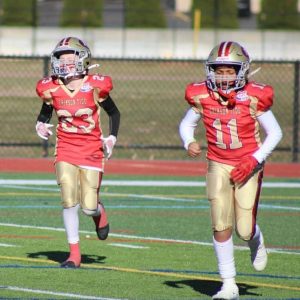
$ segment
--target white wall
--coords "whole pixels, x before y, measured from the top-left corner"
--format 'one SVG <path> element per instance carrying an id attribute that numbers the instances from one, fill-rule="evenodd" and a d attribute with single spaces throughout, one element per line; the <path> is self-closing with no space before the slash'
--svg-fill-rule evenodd
<path id="1" fill-rule="evenodd" d="M 175 10 L 181 12 L 186 13 L 190 12 L 190 11 L 192 4 L 192 0 L 176 0 L 175 3 Z"/>
<path id="2" fill-rule="evenodd" d="M 253 59 L 280 60 L 278 59 L 289 60 L 300 59 L 300 31 L 294 31 L 289 32 L 281 31 L 262 31 L 220 30 L 216 31 L 212 30 L 202 30 L 195 36 L 193 31 L 189 29 L 144 30 L 138 29 L 89 29 L 73 28 L 63 29 L 50 27 L 52 28 L 23 29 L 10 27 L 0 27 L 0 55 L 49 55 L 59 40 L 64 37 L 69 36 L 76 36 L 86 41 L 90 47 L 94 57 L 121 57 L 144 58 L 190 58 L 205 59 L 208 55 L 210 51 L 215 45 L 224 40 L 233 40 L 239 42 L 246 48 Z"/>

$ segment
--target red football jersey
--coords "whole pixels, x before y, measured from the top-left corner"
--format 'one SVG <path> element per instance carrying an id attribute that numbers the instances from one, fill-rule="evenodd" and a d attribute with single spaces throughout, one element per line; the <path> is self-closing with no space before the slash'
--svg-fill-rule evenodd
<path id="1" fill-rule="evenodd" d="M 208 159 L 235 166 L 244 156 L 252 155 L 260 146 L 261 142 L 257 117 L 264 112 L 270 109 L 273 103 L 273 87 L 253 82 L 249 82 L 245 87 L 237 92 L 236 97 L 236 104 L 234 108 L 230 109 L 223 105 L 217 100 L 219 96 L 208 89 L 205 82 L 189 84 L 186 89 L 185 97 L 189 104 L 194 107 L 201 115 L 202 120 L 206 130 L 206 136 L 208 145 L 207 156 Z"/>
<path id="2" fill-rule="evenodd" d="M 51 103 L 58 117 L 58 124 L 56 129 L 57 139 L 55 152 L 56 162 L 61 161 L 67 162 L 75 165 L 90 166 L 92 167 L 103 168 L 104 156 L 101 139 L 102 131 L 100 125 L 100 107 L 98 103 L 98 99 L 107 97 L 112 89 L 112 81 L 110 77 L 96 74 L 85 76 L 79 89 L 71 91 L 64 86 L 61 81 L 50 77 L 44 78 L 37 82 L 36 92 L 43 100 Z"/>

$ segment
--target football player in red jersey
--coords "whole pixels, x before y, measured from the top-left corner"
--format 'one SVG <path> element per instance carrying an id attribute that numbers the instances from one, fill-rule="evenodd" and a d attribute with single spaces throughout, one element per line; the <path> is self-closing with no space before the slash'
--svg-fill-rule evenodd
<path id="1" fill-rule="evenodd" d="M 239 299 L 239 290 L 235 280 L 236 272 L 234 259 L 232 234 L 234 229 L 239 237 L 249 244 L 252 266 L 258 271 L 263 271 L 267 263 L 267 254 L 262 233 L 256 221 L 258 204 L 262 181 L 264 162 L 282 138 L 282 131 L 271 110 L 273 102 L 273 88 L 268 85 L 248 81 L 250 60 L 248 53 L 242 46 L 235 42 L 225 41 L 213 48 L 206 62 L 206 73 L 207 77 L 205 81 L 188 85 L 185 93 L 185 97 L 190 106 L 179 127 L 179 131 L 185 148 L 190 157 L 198 157 L 201 153 L 201 147 L 194 137 L 194 130 L 201 119 L 206 131 L 208 169 L 207 174 L 207 195 L 210 203 L 214 250 L 217 258 L 219 274 L 223 282 L 222 287 L 212 298 L 217 299 Z M 261 125 L 266 134 L 265 140 L 261 141 L 259 129 Z"/>
<path id="2" fill-rule="evenodd" d="M 111 157 L 113 149 L 117 139 L 120 121 L 120 113 L 116 105 L 110 96 L 110 92 L 113 88 L 111 77 L 98 74 L 90 75 L 88 70 L 96 65 L 91 65 L 91 53 L 89 47 L 81 40 L 75 37 L 66 37 L 59 42 L 51 54 L 51 76 L 39 80 L 36 87 L 37 94 L 43 101 L 41 109 L 37 119 L 36 128 L 37 134 L 43 139 L 48 139 L 52 134 L 50 120 L 54 109 L 58 118 L 58 124 L 56 128 L 57 139 L 55 150 L 55 168 L 58 185 L 60 186 L 63 211 L 63 218 L 70 250 L 69 258 L 61 264 L 62 267 L 75 268 L 80 266 L 81 258 L 79 243 L 79 222 L 78 211 L 80 207 L 85 215 L 93 217 L 96 228 L 96 232 L 100 240 L 105 240 L 109 232 L 109 225 L 103 204 L 99 201 L 99 191 L 104 170 L 104 162 Z M 108 137 L 104 137 L 100 125 L 100 112 L 102 108 L 109 116 L 110 133 Z"/>

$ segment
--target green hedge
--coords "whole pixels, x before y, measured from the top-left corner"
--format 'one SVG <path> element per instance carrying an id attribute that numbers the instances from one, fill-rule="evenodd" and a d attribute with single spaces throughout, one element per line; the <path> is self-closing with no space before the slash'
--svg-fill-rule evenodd
<path id="1" fill-rule="evenodd" d="M 297 4 L 298 0 L 262 0 L 261 5 L 261 12 L 258 16 L 258 24 L 259 28 L 264 29 L 300 29 L 300 15 L 297 10 Z"/>
<path id="2" fill-rule="evenodd" d="M 1 24 L 7 26 L 36 26 L 36 0 L 2 0 L 2 17 Z"/>
<path id="3" fill-rule="evenodd" d="M 145 1 L 137 0 L 127 0 L 125 3 L 125 26 L 132 28 L 166 28 L 166 18 L 163 9 L 162 9 L 160 0 L 149 0 Z"/>
<path id="4" fill-rule="evenodd" d="M 237 0 L 193 0 L 192 9 L 191 8 L 192 18 L 192 28 L 194 25 L 194 15 L 195 9 L 200 9 L 201 13 L 201 21 L 200 28 L 214 28 L 235 29 L 239 27 L 238 22 L 238 17 Z"/>
<path id="5" fill-rule="evenodd" d="M 63 8 L 60 23 L 61 27 L 102 27 L 102 18 L 103 4 L 102 0 L 63 0 Z"/>

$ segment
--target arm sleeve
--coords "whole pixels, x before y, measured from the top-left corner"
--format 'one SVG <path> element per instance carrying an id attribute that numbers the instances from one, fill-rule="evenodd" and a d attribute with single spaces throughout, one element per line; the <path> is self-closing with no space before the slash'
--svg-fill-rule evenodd
<path id="1" fill-rule="evenodd" d="M 258 120 L 260 124 L 263 128 L 266 134 L 266 138 L 261 146 L 253 155 L 257 160 L 260 164 L 261 163 L 270 155 L 277 145 L 281 139 L 283 134 L 281 129 L 275 117 L 272 112 L 269 109 L 268 111 L 264 113 L 258 117 Z"/>
<path id="2" fill-rule="evenodd" d="M 195 141 L 194 134 L 194 132 L 196 128 L 198 123 L 201 118 L 200 114 L 196 113 L 194 109 L 190 108 L 186 113 L 179 126 L 179 132 L 185 149 L 187 150 L 190 143 Z"/>
<path id="3" fill-rule="evenodd" d="M 99 103 L 99 104 L 105 111 L 108 114 L 109 118 L 109 125 L 110 135 L 115 135 L 113 136 L 117 137 L 119 129 L 120 121 L 120 113 L 116 105 L 110 96 L 108 96 L 104 101 L 100 102 Z"/>
<path id="4" fill-rule="evenodd" d="M 51 119 L 53 110 L 53 106 L 51 104 L 47 104 L 44 102 L 43 102 L 41 110 L 37 118 L 37 122 L 38 121 L 45 123 L 49 123 L 50 119 Z"/>

